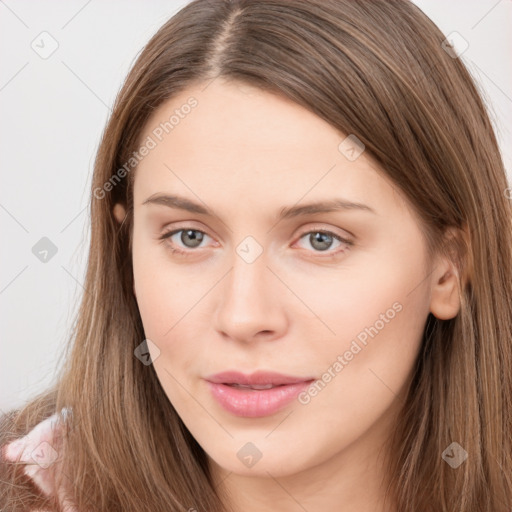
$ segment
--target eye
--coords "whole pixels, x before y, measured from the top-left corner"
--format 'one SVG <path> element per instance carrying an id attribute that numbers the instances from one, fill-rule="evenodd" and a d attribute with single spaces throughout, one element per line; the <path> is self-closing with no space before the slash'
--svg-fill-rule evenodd
<path id="1" fill-rule="evenodd" d="M 353 246 L 353 242 L 343 238 L 336 234 L 325 230 L 315 230 L 302 234 L 299 240 L 305 239 L 306 241 L 315 250 L 312 252 L 325 252 L 332 248 L 333 244 L 338 243 L 337 247 L 345 245 L 347 249 Z M 346 252 L 342 249 L 337 251 L 329 251 L 328 255 L 330 255 Z"/>
<path id="2" fill-rule="evenodd" d="M 199 230 L 190 228 L 184 228 L 175 230 L 164 233 L 160 238 L 160 240 L 167 243 L 170 247 L 173 253 L 179 253 L 183 254 L 200 246 L 200 244 L 204 241 L 206 237 L 210 238 L 207 234 Z M 181 246 L 176 247 L 177 243 L 184 244 Z M 186 250 L 182 250 L 184 245 Z"/>
<path id="3" fill-rule="evenodd" d="M 201 243 L 207 238 L 212 238 L 204 232 L 200 230 L 191 228 L 182 228 L 166 232 L 158 238 L 169 246 L 172 252 L 184 255 L 201 246 Z M 305 239 L 315 251 L 312 252 L 327 252 L 329 256 L 344 252 L 353 245 L 353 242 L 327 230 L 313 230 L 302 234 L 299 240 Z M 338 247 L 345 245 L 345 249 L 329 251 L 333 246 Z"/>

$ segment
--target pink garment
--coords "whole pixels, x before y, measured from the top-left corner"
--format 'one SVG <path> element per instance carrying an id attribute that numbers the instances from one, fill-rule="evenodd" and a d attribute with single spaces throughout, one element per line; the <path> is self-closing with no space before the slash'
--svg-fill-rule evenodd
<path id="1" fill-rule="evenodd" d="M 63 512 L 79 512 L 76 507 L 68 496 L 71 496 L 69 480 L 66 486 L 56 489 L 55 477 L 59 456 L 59 433 L 62 426 L 61 421 L 66 419 L 67 415 L 71 413 L 70 409 L 64 408 L 60 415 L 56 413 L 38 424 L 26 435 L 2 447 L 2 455 L 4 460 L 15 462 L 25 463 L 24 472 L 46 496 L 56 497 Z M 39 509 L 32 512 L 46 512 Z"/>

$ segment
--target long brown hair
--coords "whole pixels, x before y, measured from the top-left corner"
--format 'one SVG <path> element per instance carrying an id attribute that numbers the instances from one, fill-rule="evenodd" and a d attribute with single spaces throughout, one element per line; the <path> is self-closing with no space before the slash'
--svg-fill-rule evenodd
<path id="1" fill-rule="evenodd" d="M 185 427 L 163 391 L 154 370 L 134 357 L 134 350 L 145 337 L 133 289 L 131 242 L 134 167 L 125 167 L 139 146 L 142 129 L 154 109 L 192 84 L 222 78 L 250 84 L 293 100 L 346 134 L 354 134 L 418 213 L 431 255 L 441 251 L 453 257 L 459 271 L 461 312 L 449 321 L 429 316 L 408 396 L 390 444 L 389 491 L 398 512 L 415 511 L 456 512 L 509 511 L 512 505 L 512 213 L 505 192 L 507 179 L 494 131 L 481 97 L 462 61 L 443 49 L 444 34 L 414 4 L 405 0 L 194 0 L 165 23 L 144 48 L 122 86 L 98 149 L 91 192 L 91 237 L 85 289 L 72 336 L 72 346 L 58 384 L 3 420 L 1 443 L 5 443 L 63 407 L 72 407 L 62 458 L 63 478 L 70 480 L 79 510 L 160 512 L 196 510 L 214 512 L 227 511 L 226 502 L 209 474 L 206 454 Z M 15 511 L 45 504 L 15 464 L 3 464 L 1 509 Z M 455 441 L 469 454 L 464 463 L 454 470 L 441 455 Z M 114 204 L 123 203 L 128 213 L 121 226 L 113 217 Z M 447 228 L 455 228 L 460 235 L 447 244 Z"/>

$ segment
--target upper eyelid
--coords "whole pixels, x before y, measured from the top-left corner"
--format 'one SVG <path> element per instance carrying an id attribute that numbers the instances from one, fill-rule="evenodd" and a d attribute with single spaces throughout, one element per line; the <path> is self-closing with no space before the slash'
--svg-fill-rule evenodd
<path id="1" fill-rule="evenodd" d="M 212 238 L 214 238 L 202 229 L 186 226 L 185 227 L 177 228 L 164 229 L 161 236 L 169 235 L 171 234 L 175 234 L 181 231 L 189 230 L 196 231 L 200 232 Z M 318 232 L 326 233 L 331 234 L 342 239 L 351 238 L 349 237 L 345 237 L 336 233 L 335 231 L 324 228 L 311 228 L 303 231 L 297 236 L 300 238 L 306 234 Z"/>
<path id="2" fill-rule="evenodd" d="M 327 228 L 313 227 L 314 228 L 309 228 L 305 230 L 300 233 L 299 238 L 306 234 L 311 233 L 320 232 L 334 235 L 335 236 L 343 239 L 347 239 L 352 237 L 353 236 L 349 234 L 346 236 L 339 234 L 335 231 Z"/>
<path id="3" fill-rule="evenodd" d="M 179 228 L 174 228 L 166 230 L 164 229 L 159 237 L 161 239 L 165 238 L 169 238 L 169 239 L 176 234 L 182 231 L 188 231 L 186 230 L 196 231 L 200 232 L 207 236 L 213 240 L 214 238 L 206 232 L 203 230 L 196 228 L 188 226 L 183 227 Z"/>
<path id="4" fill-rule="evenodd" d="M 300 237 L 311 232 L 324 232 L 335 235 L 341 238 L 346 239 L 352 239 L 357 238 L 351 233 L 346 230 L 344 230 L 348 235 L 339 234 L 332 228 L 319 227 L 319 225 L 315 225 L 304 229 L 298 236 Z M 188 224 L 182 227 L 178 227 L 162 228 L 162 236 L 166 234 L 179 232 L 179 231 L 188 229 L 201 232 L 213 238 L 205 229 L 197 228 L 192 225 Z"/>

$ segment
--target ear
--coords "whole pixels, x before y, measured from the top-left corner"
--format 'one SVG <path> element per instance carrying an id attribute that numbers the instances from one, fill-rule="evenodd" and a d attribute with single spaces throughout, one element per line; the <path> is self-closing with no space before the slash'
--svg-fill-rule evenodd
<path id="1" fill-rule="evenodd" d="M 126 215 L 126 211 L 122 204 L 118 203 L 116 203 L 113 209 L 113 212 L 114 216 L 119 223 L 122 223 Z"/>
<path id="2" fill-rule="evenodd" d="M 437 281 L 433 285 L 431 295 L 430 310 L 435 317 L 442 320 L 446 320 L 454 318 L 458 313 L 460 309 L 460 301 L 458 291 L 458 281 L 456 273 L 450 268 L 443 266 L 444 273 L 434 272 L 434 276 L 437 274 Z"/>
<path id="3" fill-rule="evenodd" d="M 450 249 L 447 254 L 438 255 L 432 275 L 431 286 L 430 312 L 437 318 L 442 320 L 446 320 L 454 318 L 460 310 L 461 304 L 460 300 L 459 277 L 458 265 L 461 260 L 459 252 L 464 245 L 460 246 L 460 240 L 456 239 L 461 235 L 460 230 L 455 230 L 455 228 L 451 228 L 447 234 L 447 242 Z M 467 236 L 466 232 L 461 236 Z"/>

